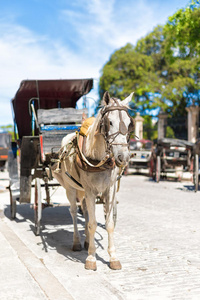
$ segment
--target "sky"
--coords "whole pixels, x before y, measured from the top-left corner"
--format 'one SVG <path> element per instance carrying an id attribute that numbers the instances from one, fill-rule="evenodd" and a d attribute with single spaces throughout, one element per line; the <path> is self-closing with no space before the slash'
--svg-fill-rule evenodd
<path id="1" fill-rule="evenodd" d="M 172 15 L 180 8 L 185 8 L 190 1 L 185 0 L 71 0 L 0 0 L 0 118 L 0 126 L 13 124 L 12 112 L 10 102 L 19 87 L 21 81 L 25 79 L 69 79 L 94 78 L 94 88 L 88 95 L 88 102 L 89 115 L 93 112 L 94 107 L 99 98 L 98 93 L 98 83 L 103 66 L 108 62 L 111 55 L 117 50 L 129 43 L 135 46 L 137 41 L 152 31 L 158 24 L 163 25 L 167 22 L 168 17 Z M 77 107 L 82 108 L 82 101 L 80 100 Z"/>

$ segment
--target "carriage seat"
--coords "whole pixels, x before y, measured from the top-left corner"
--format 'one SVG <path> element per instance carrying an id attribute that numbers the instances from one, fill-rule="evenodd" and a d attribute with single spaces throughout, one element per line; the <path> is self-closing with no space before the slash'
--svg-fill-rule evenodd
<path id="1" fill-rule="evenodd" d="M 67 134 L 80 130 L 81 125 L 83 117 L 83 114 L 87 115 L 87 109 L 63 108 L 55 108 L 53 109 L 38 109 L 37 112 L 38 121 L 40 128 L 40 132 L 42 136 L 43 140 L 43 148 L 44 154 L 48 154 L 53 152 L 57 152 L 60 148 L 62 140 Z"/>

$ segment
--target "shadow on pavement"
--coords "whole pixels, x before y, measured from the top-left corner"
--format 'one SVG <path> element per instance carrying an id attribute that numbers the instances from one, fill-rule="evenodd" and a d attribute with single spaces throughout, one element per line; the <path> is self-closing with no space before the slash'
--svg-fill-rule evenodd
<path id="1" fill-rule="evenodd" d="M 176 188 L 179 190 L 184 191 L 194 192 L 195 190 L 195 189 L 194 185 L 183 185 L 183 187 Z"/>
<path id="2" fill-rule="evenodd" d="M 41 230 L 40 236 L 41 240 L 38 244 L 40 247 L 42 244 L 42 248 L 46 253 L 50 249 L 54 249 L 69 260 L 82 263 L 84 264 L 87 257 L 87 251 L 83 247 L 85 239 L 85 219 L 81 214 L 77 213 L 78 221 L 79 232 L 81 239 L 82 251 L 75 252 L 72 250 L 73 238 L 73 227 L 72 220 L 69 209 L 69 206 L 58 206 L 56 207 L 50 207 L 46 208 L 42 211 Z M 25 222 L 29 223 L 30 232 L 31 230 L 34 235 L 35 230 L 34 221 L 34 211 L 29 204 L 17 204 L 17 216 L 13 221 L 17 224 Z M 104 249 L 102 243 L 103 237 L 98 228 L 106 229 L 105 228 L 104 224 L 98 223 L 96 232 L 95 237 L 95 243 L 98 252 L 98 248 Z M 4 211 L 4 215 L 10 220 L 10 205 L 7 205 Z M 107 262 L 97 254 L 97 259 L 103 263 L 108 265 L 108 262 Z"/>

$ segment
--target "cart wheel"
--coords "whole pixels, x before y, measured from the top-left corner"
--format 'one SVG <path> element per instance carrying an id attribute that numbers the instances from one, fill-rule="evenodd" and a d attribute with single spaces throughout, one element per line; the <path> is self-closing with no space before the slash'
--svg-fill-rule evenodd
<path id="1" fill-rule="evenodd" d="M 194 167 L 193 174 L 194 184 L 195 192 L 199 191 L 198 190 L 199 182 L 199 155 L 197 154 L 195 154 L 194 161 Z"/>
<path id="2" fill-rule="evenodd" d="M 42 215 L 42 209 L 41 192 L 41 187 L 40 180 L 41 179 L 37 178 L 35 180 L 35 193 L 34 206 L 34 210 L 35 228 L 35 234 L 37 237 L 40 233 L 40 223 Z"/>
<path id="3" fill-rule="evenodd" d="M 45 187 L 46 197 L 46 201 L 49 206 L 50 204 L 50 194 L 49 189 L 48 182 L 45 182 Z"/>
<path id="4" fill-rule="evenodd" d="M 15 219 L 16 217 L 16 201 L 15 197 L 13 197 L 12 193 L 10 188 L 9 187 L 10 195 L 10 207 L 11 219 Z"/>
<path id="5" fill-rule="evenodd" d="M 161 164 L 160 156 L 157 156 L 156 165 L 156 182 L 159 183 L 160 179 Z"/>
<path id="6" fill-rule="evenodd" d="M 155 159 L 151 158 L 149 164 L 149 177 L 151 177 L 154 181 L 155 179 L 155 175 L 154 164 L 154 160 Z"/>

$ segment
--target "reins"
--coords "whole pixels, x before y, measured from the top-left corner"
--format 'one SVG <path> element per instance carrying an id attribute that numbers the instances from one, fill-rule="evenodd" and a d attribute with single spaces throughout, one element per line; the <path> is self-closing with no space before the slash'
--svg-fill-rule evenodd
<path id="1" fill-rule="evenodd" d="M 101 130 L 101 126 L 106 114 L 110 112 L 115 110 L 119 111 L 119 117 L 120 121 L 119 126 L 119 130 L 116 132 L 110 135 L 105 136 L 105 134 L 97 132 L 96 135 L 101 134 L 102 134 L 106 142 L 107 147 L 106 152 L 106 154 L 102 160 L 96 164 L 92 164 L 86 157 L 83 153 L 82 149 L 80 149 L 79 144 L 79 132 L 76 132 L 77 142 L 77 146 L 78 152 L 82 160 L 91 167 L 93 168 L 97 168 L 103 166 L 109 159 L 113 158 L 113 154 L 111 150 L 112 145 L 115 145 L 128 146 L 128 143 L 114 143 L 115 138 L 120 134 L 126 135 L 129 131 L 126 126 L 122 118 L 122 114 L 121 112 L 122 110 L 126 112 L 130 118 L 131 120 L 131 118 L 128 113 L 128 109 L 125 107 L 120 105 L 117 99 L 113 98 L 114 102 L 115 102 L 113 105 L 104 107 L 101 112 L 102 117 L 100 122 L 98 126 L 98 131 Z M 107 141 L 112 137 L 113 137 L 113 141 L 111 142 Z M 108 118 L 107 115 L 106 118 Z"/>
<path id="2" fill-rule="evenodd" d="M 112 134 L 108 135 L 103 134 L 108 146 L 110 149 L 110 146 L 115 145 L 127 146 L 130 144 L 126 143 L 114 143 L 115 138 L 120 134 L 124 135 L 129 133 L 131 130 L 128 129 L 130 128 L 127 128 L 123 120 L 122 115 L 122 111 L 125 111 L 130 119 L 132 125 L 132 119 L 128 112 L 128 108 L 120 105 L 117 99 L 113 98 L 114 102 L 111 106 L 107 106 L 101 111 L 102 117 L 101 124 L 105 119 L 109 117 L 105 115 L 108 114 L 109 114 L 110 111 L 116 111 L 116 109 L 119 113 L 119 117 L 120 121 L 119 126 L 119 130 L 116 132 Z M 113 137 L 113 141 L 111 142 L 108 141 L 108 140 Z"/>
<path id="3" fill-rule="evenodd" d="M 108 159 L 113 157 L 113 154 L 111 152 L 107 153 L 103 159 L 97 164 L 95 165 L 88 161 L 88 160 L 83 153 L 79 146 L 78 139 L 79 141 L 79 132 L 76 132 L 77 142 L 77 147 L 82 159 L 91 167 L 95 167 L 96 168 L 100 167 L 105 164 L 106 161 L 108 161 Z"/>
<path id="4" fill-rule="evenodd" d="M 119 134 L 126 135 L 130 134 L 131 131 L 133 131 L 134 124 L 132 119 L 128 112 L 128 108 L 120 105 L 117 99 L 113 98 L 114 102 L 111 106 L 105 106 L 101 111 L 101 118 L 97 126 L 97 133 L 95 133 L 95 136 L 99 135 L 99 134 L 103 136 L 105 140 L 106 144 L 106 151 L 105 155 L 102 160 L 95 164 L 88 159 L 83 152 L 79 144 L 79 139 L 80 135 L 79 132 L 76 132 L 76 138 L 72 140 L 69 144 L 62 147 L 59 152 L 59 159 L 52 159 L 52 162 L 57 163 L 57 168 L 53 171 L 59 173 L 61 170 L 61 164 L 63 161 L 64 165 L 65 173 L 79 188 L 83 188 L 81 184 L 67 172 L 66 158 L 76 153 L 79 157 L 85 164 L 89 166 L 87 169 L 90 172 L 96 171 L 99 167 L 99 170 L 112 169 L 114 168 L 116 163 L 114 159 L 114 155 L 112 150 L 112 146 L 115 145 L 128 146 L 128 142 L 126 143 L 116 143 L 115 139 Z M 108 116 L 111 111 L 119 111 L 119 130 L 109 135 L 110 125 L 110 121 Z M 119 166 L 119 172 L 117 176 L 118 185 L 117 186 L 117 191 L 119 190 L 120 180 L 122 176 L 125 166 Z M 127 128 L 123 120 L 122 115 L 122 111 L 125 111 L 129 117 L 131 121 Z M 107 125 L 106 130 L 102 131 L 102 127 Z M 75 150 L 71 152 L 72 148 Z M 110 163 L 111 160 L 114 163 Z M 88 169 L 90 166 L 90 171 Z M 112 141 L 109 140 L 112 139 Z"/>

